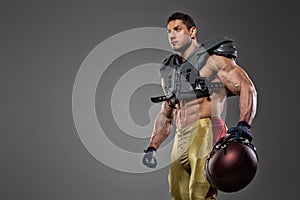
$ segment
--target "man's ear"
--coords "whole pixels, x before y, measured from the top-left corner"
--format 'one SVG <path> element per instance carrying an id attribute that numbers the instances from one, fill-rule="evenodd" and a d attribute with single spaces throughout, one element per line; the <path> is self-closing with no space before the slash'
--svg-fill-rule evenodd
<path id="1" fill-rule="evenodd" d="M 189 30 L 191 38 L 194 39 L 195 39 L 197 34 L 197 31 L 196 27 L 192 27 L 191 29 L 190 27 L 190 32 Z"/>

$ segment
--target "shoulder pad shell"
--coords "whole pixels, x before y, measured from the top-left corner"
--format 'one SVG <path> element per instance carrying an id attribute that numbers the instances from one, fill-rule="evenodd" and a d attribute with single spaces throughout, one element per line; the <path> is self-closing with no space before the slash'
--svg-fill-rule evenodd
<path id="1" fill-rule="evenodd" d="M 178 54 L 173 54 L 171 55 L 163 61 L 163 65 L 179 65 L 181 64 L 181 60 Z"/>
<path id="2" fill-rule="evenodd" d="M 225 37 L 218 37 L 211 39 L 201 45 L 209 54 L 214 54 L 227 57 L 230 58 L 234 58 L 234 60 L 237 56 L 237 51 L 233 40 L 229 38 Z"/>

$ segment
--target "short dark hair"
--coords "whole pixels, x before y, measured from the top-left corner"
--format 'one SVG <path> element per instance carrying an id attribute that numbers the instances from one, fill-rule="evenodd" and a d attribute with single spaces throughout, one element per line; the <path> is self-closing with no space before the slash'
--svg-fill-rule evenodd
<path id="1" fill-rule="evenodd" d="M 192 18 L 192 17 L 187 14 L 179 12 L 176 12 L 174 13 L 168 17 L 167 24 L 171 21 L 175 20 L 179 19 L 177 20 L 182 20 L 183 24 L 185 24 L 185 25 L 189 31 L 191 29 L 189 28 L 195 27 L 196 27 L 196 26 L 193 19 Z"/>

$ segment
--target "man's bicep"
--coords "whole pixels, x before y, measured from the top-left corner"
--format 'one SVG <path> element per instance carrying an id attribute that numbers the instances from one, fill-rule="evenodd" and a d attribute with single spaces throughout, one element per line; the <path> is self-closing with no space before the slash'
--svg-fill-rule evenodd
<path id="1" fill-rule="evenodd" d="M 171 107 L 169 103 L 166 101 L 162 102 L 162 104 L 160 114 L 161 114 L 167 118 L 169 119 L 173 119 L 175 116 L 177 112 L 177 110 L 173 107 Z"/>
<path id="2" fill-rule="evenodd" d="M 239 95 L 241 88 L 242 84 L 251 84 L 251 82 L 248 76 L 244 70 L 239 66 L 237 65 L 233 59 L 232 59 L 219 56 L 215 57 L 214 62 L 215 68 L 217 71 L 218 76 L 226 88 L 236 95 Z"/>
<path id="3" fill-rule="evenodd" d="M 165 86 L 164 80 L 165 79 L 161 78 L 161 83 L 162 89 L 165 95 L 167 94 Z"/>
<path id="4" fill-rule="evenodd" d="M 177 110 L 173 108 L 175 107 L 170 106 L 169 102 L 168 101 L 164 101 L 162 102 L 161 111 L 162 113 L 169 117 L 171 116 L 172 117 L 175 115 L 176 111 Z M 162 77 L 161 82 L 162 89 L 165 95 L 167 95 L 167 92 L 164 80 Z"/>

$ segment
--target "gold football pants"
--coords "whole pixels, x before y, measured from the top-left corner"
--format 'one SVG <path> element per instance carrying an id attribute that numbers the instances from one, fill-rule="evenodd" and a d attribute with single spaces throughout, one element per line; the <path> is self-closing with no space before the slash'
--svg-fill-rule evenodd
<path id="1" fill-rule="evenodd" d="M 171 156 L 171 161 L 169 173 L 169 183 L 171 196 L 175 200 L 209 200 L 216 199 L 217 191 L 215 188 L 211 187 L 205 176 L 205 167 L 207 155 L 209 154 L 212 149 L 214 141 L 212 130 L 211 118 L 203 118 L 182 129 L 177 129 Z M 222 120 L 218 133 L 223 134 L 225 126 Z"/>

